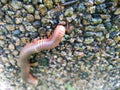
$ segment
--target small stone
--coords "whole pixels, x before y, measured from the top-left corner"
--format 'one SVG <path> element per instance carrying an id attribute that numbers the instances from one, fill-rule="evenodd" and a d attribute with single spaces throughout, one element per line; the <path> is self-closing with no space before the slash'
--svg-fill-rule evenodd
<path id="1" fill-rule="evenodd" d="M 33 21 L 33 26 L 38 29 L 41 25 L 41 22 L 39 21 L 35 21 L 34 23 Z"/>
<path id="2" fill-rule="evenodd" d="M 5 13 L 0 10 L 0 18 L 2 18 L 4 14 Z"/>
<path id="3" fill-rule="evenodd" d="M 15 25 L 11 25 L 8 24 L 4 26 L 8 29 L 7 30 L 11 31 L 15 30 Z"/>
<path id="4" fill-rule="evenodd" d="M 96 7 L 96 13 L 106 13 L 107 12 L 106 5 L 105 4 L 101 4 L 97 6 Z"/>
<path id="5" fill-rule="evenodd" d="M 26 21 L 31 22 L 35 21 L 34 20 L 34 16 L 31 14 L 27 14 L 26 19 Z"/>
<path id="6" fill-rule="evenodd" d="M 102 23 L 102 19 L 100 18 L 92 18 L 91 23 L 92 25 L 93 23 L 93 25 Z"/>
<path id="7" fill-rule="evenodd" d="M 49 9 L 53 8 L 53 1 L 51 0 L 44 0 L 44 2 L 45 6 Z"/>
<path id="8" fill-rule="evenodd" d="M 28 12 L 29 13 L 34 13 L 34 9 L 35 10 L 33 6 L 31 5 L 26 5 L 24 6 L 25 8 Z"/>
<path id="9" fill-rule="evenodd" d="M 118 9 L 114 12 L 115 15 L 119 15 L 120 13 L 120 8 L 116 8 Z"/>
<path id="10" fill-rule="evenodd" d="M 94 31 L 96 27 L 94 26 L 88 25 L 90 26 L 86 26 L 85 29 L 87 31 Z"/>
<path id="11" fill-rule="evenodd" d="M 26 30 L 29 31 L 34 32 L 38 30 L 32 26 L 31 23 L 25 22 L 23 22 L 23 26 L 24 25 Z"/>
<path id="12" fill-rule="evenodd" d="M 12 43 L 11 44 L 10 43 L 8 47 L 10 50 L 14 50 L 15 48 L 15 47 Z"/>
<path id="13" fill-rule="evenodd" d="M 35 11 L 35 19 L 41 20 L 40 19 L 40 12 L 39 11 Z"/>
<path id="14" fill-rule="evenodd" d="M 103 24 L 98 24 L 95 29 L 95 31 L 106 31 L 106 30 Z"/>
<path id="15" fill-rule="evenodd" d="M 91 14 L 95 13 L 96 6 L 91 6 L 93 7 L 89 7 L 87 8 L 88 10 Z"/>
<path id="16" fill-rule="evenodd" d="M 84 4 L 82 3 L 80 3 L 77 9 L 79 10 L 77 11 L 84 12 L 85 12 L 86 8 Z"/>
<path id="17" fill-rule="evenodd" d="M 86 44 L 90 44 L 94 41 L 93 37 L 88 37 L 90 38 L 85 38 L 84 43 Z"/>
<path id="18" fill-rule="evenodd" d="M 15 30 L 11 33 L 14 33 L 12 34 L 16 36 L 17 34 L 17 36 L 21 33 L 20 30 Z"/>
<path id="19" fill-rule="evenodd" d="M 3 47 L 5 43 L 3 40 L 0 40 L 0 46 Z"/>
<path id="20" fill-rule="evenodd" d="M 1 0 L 1 1 L 3 4 L 7 4 L 8 0 Z"/>
<path id="21" fill-rule="evenodd" d="M 21 24 L 23 20 L 23 18 L 15 18 L 15 23 L 17 24 Z"/>
<path id="22" fill-rule="evenodd" d="M 25 29 L 23 25 L 21 25 L 20 24 L 19 29 L 21 32 L 25 32 Z"/>
<path id="23" fill-rule="evenodd" d="M 12 8 L 15 10 L 21 9 L 22 7 L 22 2 L 16 1 L 12 1 L 11 4 Z"/>
<path id="24" fill-rule="evenodd" d="M 7 15 L 5 15 L 5 17 L 6 23 L 13 24 L 13 20 Z"/>
<path id="25" fill-rule="evenodd" d="M 112 26 L 111 22 L 107 21 L 105 21 L 104 24 L 106 28 L 106 29 L 110 30 L 112 27 Z"/>
<path id="26" fill-rule="evenodd" d="M 45 15 L 47 11 L 47 9 L 42 3 L 41 5 L 40 3 L 39 8 L 41 15 Z"/>
<path id="27" fill-rule="evenodd" d="M 95 0 L 95 4 L 101 4 L 105 2 L 105 0 Z"/>
<path id="28" fill-rule="evenodd" d="M 64 14 L 66 16 L 72 16 L 73 14 L 73 8 L 72 7 L 67 9 L 66 10 Z"/>
<path id="29" fill-rule="evenodd" d="M 86 0 L 85 5 L 88 7 L 93 6 L 94 2 L 94 0 Z"/>
<path id="30" fill-rule="evenodd" d="M 111 18 L 111 15 L 102 14 L 100 15 L 102 19 L 106 19 Z"/>

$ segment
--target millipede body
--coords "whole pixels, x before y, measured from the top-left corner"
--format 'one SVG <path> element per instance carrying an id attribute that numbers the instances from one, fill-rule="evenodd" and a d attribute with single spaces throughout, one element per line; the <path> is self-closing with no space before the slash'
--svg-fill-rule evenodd
<path id="1" fill-rule="evenodd" d="M 36 86 L 38 84 L 38 80 L 34 77 L 32 76 L 34 75 L 30 74 L 30 66 L 29 61 L 31 54 L 37 53 L 38 52 L 42 50 L 48 50 L 53 48 L 57 46 L 58 46 L 58 45 L 60 42 L 62 38 L 65 34 L 65 27 L 62 25 L 57 25 L 57 26 L 54 31 L 50 37 L 45 39 L 41 39 L 37 38 L 32 41 L 33 42 L 28 43 L 24 46 L 20 52 L 18 63 L 21 69 L 21 76 L 24 81 L 28 83 L 32 84 Z"/>

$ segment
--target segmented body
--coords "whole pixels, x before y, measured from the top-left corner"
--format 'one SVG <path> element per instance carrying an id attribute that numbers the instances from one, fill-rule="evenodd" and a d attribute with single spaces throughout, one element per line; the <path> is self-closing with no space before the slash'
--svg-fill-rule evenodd
<path id="1" fill-rule="evenodd" d="M 30 74 L 30 68 L 29 59 L 31 55 L 32 54 L 36 53 L 42 50 L 48 50 L 53 48 L 57 46 L 58 46 L 58 45 L 60 42 L 65 33 L 65 27 L 61 25 L 58 25 L 55 29 L 52 35 L 47 39 L 41 39 L 37 38 L 32 41 L 31 43 L 27 43 L 22 49 L 20 53 L 18 63 L 21 69 L 21 74 L 22 78 L 24 81 L 34 85 L 37 85 L 38 82 L 37 79 Z"/>

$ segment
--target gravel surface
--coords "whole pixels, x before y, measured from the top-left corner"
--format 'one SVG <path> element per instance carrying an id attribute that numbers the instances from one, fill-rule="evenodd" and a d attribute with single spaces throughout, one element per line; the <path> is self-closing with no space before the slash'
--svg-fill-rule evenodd
<path id="1" fill-rule="evenodd" d="M 120 0 L 0 0 L 0 90 L 120 90 Z M 47 35 L 48 36 L 54 29 L 58 23 L 60 23 L 66 26 L 67 30 L 65 35 L 60 43 L 61 44 L 53 49 L 42 51 L 36 54 L 32 55 L 30 62 L 38 62 L 39 65 L 35 67 L 31 67 L 31 73 L 38 78 L 39 82 L 38 86 L 35 87 L 26 83 L 22 80 L 20 75 L 21 71 L 18 65 L 17 60 L 18 60 L 20 51 L 25 44 L 38 37 L 42 38 Z"/>

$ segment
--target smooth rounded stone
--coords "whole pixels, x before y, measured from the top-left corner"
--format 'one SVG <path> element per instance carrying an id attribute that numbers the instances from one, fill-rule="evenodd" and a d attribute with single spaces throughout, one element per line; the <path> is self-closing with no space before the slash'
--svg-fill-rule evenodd
<path id="1" fill-rule="evenodd" d="M 41 22 L 39 21 L 34 21 L 33 24 L 34 27 L 38 29 L 41 25 Z"/>
<path id="2" fill-rule="evenodd" d="M 25 32 L 25 29 L 23 25 L 19 25 L 19 29 L 21 32 Z"/>
<path id="3" fill-rule="evenodd" d="M 84 4 L 82 3 L 80 3 L 77 9 L 77 10 L 81 12 L 85 12 L 86 10 L 86 8 Z"/>
<path id="4" fill-rule="evenodd" d="M 98 24 L 95 29 L 95 31 L 105 31 L 106 30 L 103 24 Z"/>
<path id="5" fill-rule="evenodd" d="M 45 15 L 47 11 L 47 9 L 44 4 L 40 4 L 38 8 L 41 14 L 41 15 Z"/>
<path id="6" fill-rule="evenodd" d="M 7 29 L 7 30 L 11 31 L 15 30 L 15 25 L 10 24 L 6 24 L 5 26 Z"/>
<path id="7" fill-rule="evenodd" d="M 18 1 L 12 1 L 10 5 L 11 5 L 14 10 L 16 10 L 21 9 L 23 5 L 22 2 Z"/>
<path id="8" fill-rule="evenodd" d="M 8 0 L 1 0 L 1 1 L 3 4 L 7 4 Z"/>
<path id="9" fill-rule="evenodd" d="M 51 0 L 45 0 L 43 1 L 45 6 L 49 9 L 53 8 L 53 1 Z"/>
<path id="10" fill-rule="evenodd" d="M 91 25 L 87 26 L 85 28 L 86 31 L 94 31 L 96 27 Z"/>
<path id="11" fill-rule="evenodd" d="M 90 44 L 94 41 L 93 37 L 87 37 L 89 38 L 85 38 L 84 43 L 86 44 Z"/>
<path id="12" fill-rule="evenodd" d="M 104 14 L 100 14 L 101 18 L 103 19 L 107 19 L 111 18 L 111 15 Z"/>
<path id="13" fill-rule="evenodd" d="M 26 30 L 29 31 L 34 32 L 38 30 L 32 26 L 31 23 L 25 22 L 23 22 L 23 26 L 24 25 Z"/>
<path id="14" fill-rule="evenodd" d="M 73 8 L 71 7 L 67 9 L 66 10 L 64 14 L 66 16 L 72 16 L 73 14 Z"/>
<path id="15" fill-rule="evenodd" d="M 27 11 L 29 13 L 34 13 L 35 8 L 31 5 L 24 5 L 24 7 Z"/>
<path id="16" fill-rule="evenodd" d="M 34 20 L 34 16 L 31 14 L 27 14 L 27 15 L 25 19 L 27 19 L 24 21 L 33 22 Z"/>
<path id="17" fill-rule="evenodd" d="M 120 8 L 116 8 L 118 9 L 114 12 L 115 15 L 119 15 L 120 13 Z"/>
<path id="18" fill-rule="evenodd" d="M 35 13 L 34 18 L 40 20 L 40 12 L 36 10 L 35 9 Z"/>
<path id="19" fill-rule="evenodd" d="M 101 4 L 105 2 L 105 0 L 95 0 L 95 2 L 94 0 L 95 4 L 98 4 L 96 5 Z"/>
<path id="20" fill-rule="evenodd" d="M 23 18 L 15 18 L 15 23 L 17 24 L 21 24 L 23 20 Z"/>
<path id="21" fill-rule="evenodd" d="M 19 30 L 15 30 L 11 33 L 14 33 L 12 34 L 16 36 L 20 35 L 21 31 Z"/>
<path id="22" fill-rule="evenodd" d="M 92 18 L 91 20 L 91 24 L 94 25 L 102 23 L 102 19 L 100 18 Z"/>
<path id="23" fill-rule="evenodd" d="M 7 13 L 7 15 L 11 16 L 11 17 L 15 15 L 15 12 L 13 11 L 8 10 Z"/>
<path id="24" fill-rule="evenodd" d="M 10 50 L 14 50 L 15 48 L 14 44 L 10 43 L 8 46 L 8 47 Z"/>

